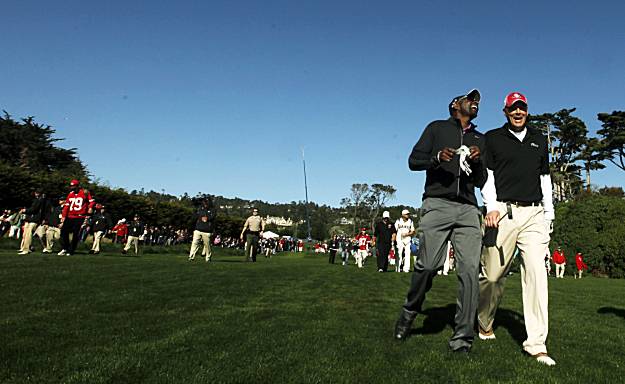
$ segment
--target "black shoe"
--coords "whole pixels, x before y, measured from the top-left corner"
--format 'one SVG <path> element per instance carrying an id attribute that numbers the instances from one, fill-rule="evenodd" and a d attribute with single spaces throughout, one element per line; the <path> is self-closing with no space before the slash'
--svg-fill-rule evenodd
<path id="1" fill-rule="evenodd" d="M 121 252 L 124 256 L 125 254 L 126 256 L 127 252 L 126 250 L 122 250 Z"/>
<path id="2" fill-rule="evenodd" d="M 98 251 L 94 251 L 96 252 L 93 252 L 93 254 L 97 255 L 101 252 Z"/>
<path id="3" fill-rule="evenodd" d="M 89 250 L 89 254 L 93 254 L 96 252 L 93 250 Z"/>
<path id="4" fill-rule="evenodd" d="M 409 311 L 403 309 L 395 325 L 394 338 L 401 341 L 405 340 L 409 335 L 410 329 L 413 322 L 415 318 L 417 313 Z"/>

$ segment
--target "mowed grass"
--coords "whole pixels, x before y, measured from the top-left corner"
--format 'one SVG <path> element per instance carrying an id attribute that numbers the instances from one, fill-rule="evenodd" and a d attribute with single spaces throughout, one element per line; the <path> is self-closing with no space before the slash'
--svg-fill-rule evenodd
<path id="1" fill-rule="evenodd" d="M 455 276 L 436 277 L 423 312 L 414 323 L 412 337 L 402 344 L 392 340 L 392 330 L 409 284 L 410 274 L 378 273 L 371 258 L 363 271 L 351 266 L 329 265 L 324 255 L 280 254 L 269 260 L 259 257 L 258 263 L 244 263 L 242 255 L 215 250 L 214 261 L 208 265 L 201 259 L 189 264 L 182 248 L 177 253 L 122 256 L 116 252 L 95 255 L 81 254 L 65 257 L 35 253 L 23 257 L 7 251 L 0 251 L 0 380 L 4 383 L 207 383 L 223 382 L 320 383 L 340 382 L 359 383 L 397 382 L 443 383 L 497 383 L 622 382 L 625 372 L 625 282 L 595 278 L 550 280 L 550 332 L 547 348 L 558 363 L 557 367 L 542 366 L 520 352 L 524 334 L 519 275 L 509 277 L 503 304 L 497 317 L 496 342 L 476 341 L 469 357 L 448 353 L 447 340 L 451 333 L 457 283 Z"/>

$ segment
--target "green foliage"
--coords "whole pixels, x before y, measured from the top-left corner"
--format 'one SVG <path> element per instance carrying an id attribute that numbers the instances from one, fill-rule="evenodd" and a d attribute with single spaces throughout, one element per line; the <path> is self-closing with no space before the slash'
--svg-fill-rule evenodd
<path id="1" fill-rule="evenodd" d="M 599 113 L 598 118 L 602 123 L 602 129 L 598 130 L 597 133 L 602 136 L 603 154 L 616 166 L 625 171 L 625 111 L 614 111 L 610 114 L 606 113 Z"/>
<path id="2" fill-rule="evenodd" d="M 586 194 L 572 201 L 558 204 L 556 208 L 556 218 L 552 240 L 552 247 L 561 245 L 568 259 L 567 268 L 575 269 L 574 256 L 577 251 L 581 251 L 590 270 L 595 274 L 619 278 L 625 277 L 625 200 L 617 197 L 594 194 Z"/>

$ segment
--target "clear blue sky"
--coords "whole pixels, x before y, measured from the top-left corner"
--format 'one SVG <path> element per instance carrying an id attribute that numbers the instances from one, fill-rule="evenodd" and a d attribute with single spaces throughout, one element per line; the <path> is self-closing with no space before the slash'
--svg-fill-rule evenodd
<path id="1" fill-rule="evenodd" d="M 77 147 L 90 172 L 101 181 L 130 190 L 144 188 L 175 194 L 203 192 L 283 203 L 304 198 L 300 147 L 305 146 L 310 200 L 337 206 L 354 182 L 393 184 L 398 190 L 394 203 L 419 206 L 425 174 L 409 172 L 406 162 L 411 149 L 428 121 L 446 117 L 449 99 L 475 86 L 481 90 L 483 97 L 478 125 L 483 132 L 503 124 L 502 104 L 505 94 L 515 89 L 527 95 L 532 114 L 574 107 L 593 133 L 599 126 L 596 113 L 625 109 L 625 49 L 624 2 L 614 1 L 283 1 L 50 1 L 3 0 L 0 107 L 16 117 L 34 115 L 38 121 L 54 126 L 65 147 Z M 593 175 L 593 184 L 624 185 L 625 173 L 612 166 Z"/>

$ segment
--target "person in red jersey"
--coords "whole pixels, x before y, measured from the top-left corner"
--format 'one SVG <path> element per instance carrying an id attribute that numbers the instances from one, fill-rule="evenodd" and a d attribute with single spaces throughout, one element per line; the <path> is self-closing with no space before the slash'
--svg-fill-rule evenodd
<path id="1" fill-rule="evenodd" d="M 74 179 L 70 183 L 70 191 L 63 206 L 60 225 L 61 229 L 61 237 L 62 249 L 57 255 L 70 255 L 75 252 L 79 239 L 79 234 L 80 230 L 85 224 L 88 217 L 92 213 L 93 207 L 95 203 L 89 191 L 80 187 L 79 181 Z M 70 244 L 70 234 L 72 234 L 72 239 Z"/>
<path id="2" fill-rule="evenodd" d="M 358 243 L 358 250 L 355 255 L 356 261 L 358 268 L 363 268 L 363 263 L 366 258 L 368 254 L 368 250 L 371 238 L 366 232 L 366 228 L 361 228 L 360 232 L 355 238 Z"/>
<path id="3" fill-rule="evenodd" d="M 577 273 L 574 278 L 578 278 L 581 279 L 582 277 L 583 270 L 588 270 L 588 267 L 583 260 L 583 256 L 582 256 L 581 252 L 578 251 L 575 256 L 575 260 L 577 269 Z"/>
<path id="4" fill-rule="evenodd" d="M 565 270 L 566 263 L 566 259 L 564 253 L 561 248 L 562 247 L 556 247 L 558 248 L 554 251 L 552 259 L 556 267 L 556 278 L 563 278 Z"/>

